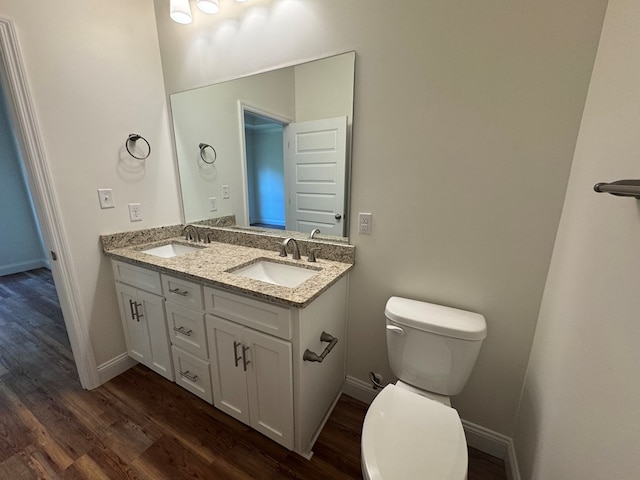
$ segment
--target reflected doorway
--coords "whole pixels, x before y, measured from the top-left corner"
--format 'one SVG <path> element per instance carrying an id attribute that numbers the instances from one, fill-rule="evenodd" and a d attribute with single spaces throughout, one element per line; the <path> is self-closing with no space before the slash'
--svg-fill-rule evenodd
<path id="1" fill-rule="evenodd" d="M 284 121 L 244 108 L 243 115 L 247 185 L 249 225 L 275 229 L 285 229 L 285 185 L 283 133 L 286 125 Z"/>

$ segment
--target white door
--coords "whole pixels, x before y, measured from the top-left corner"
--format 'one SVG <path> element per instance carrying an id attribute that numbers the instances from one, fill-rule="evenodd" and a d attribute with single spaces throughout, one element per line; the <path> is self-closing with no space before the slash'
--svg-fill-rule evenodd
<path id="1" fill-rule="evenodd" d="M 250 425 L 245 369 L 246 353 L 243 349 L 242 338 L 243 327 L 212 315 L 206 315 L 208 341 L 211 351 L 211 371 L 214 403 L 215 407 L 248 425 Z M 243 352 L 245 357 L 243 362 Z"/>
<path id="2" fill-rule="evenodd" d="M 250 365 L 247 374 L 247 384 L 250 410 L 251 426 L 268 437 L 289 449 L 293 449 L 294 438 L 293 433 L 293 413 L 292 356 L 291 343 L 256 331 L 245 327 L 243 334 L 244 342 L 248 349 Z"/>
<path id="3" fill-rule="evenodd" d="M 285 129 L 285 180 L 286 196 L 285 215 L 286 229 L 308 233 L 315 228 L 319 228 L 323 234 L 345 236 L 345 218 L 346 208 L 345 201 L 347 154 L 346 142 L 347 132 L 347 116 L 289 124 Z"/>

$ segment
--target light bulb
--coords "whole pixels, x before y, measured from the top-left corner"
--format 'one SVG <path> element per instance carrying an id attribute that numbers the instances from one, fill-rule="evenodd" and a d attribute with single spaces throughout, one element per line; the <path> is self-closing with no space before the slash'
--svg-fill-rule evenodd
<path id="1" fill-rule="evenodd" d="M 170 16 L 172 20 L 178 23 L 183 24 L 188 24 L 192 22 L 192 16 L 190 7 L 189 0 L 170 0 Z"/>
<path id="2" fill-rule="evenodd" d="M 203 12 L 209 14 L 213 14 L 218 13 L 219 9 L 218 0 L 197 0 L 197 7 Z"/>

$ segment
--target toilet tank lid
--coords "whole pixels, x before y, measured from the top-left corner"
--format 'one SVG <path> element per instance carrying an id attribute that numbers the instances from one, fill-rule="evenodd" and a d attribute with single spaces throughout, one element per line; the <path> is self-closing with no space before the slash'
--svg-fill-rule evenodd
<path id="1" fill-rule="evenodd" d="M 487 329 L 485 318 L 481 314 L 430 303 L 393 296 L 388 300 L 385 309 L 385 316 L 394 322 L 425 331 L 455 338 L 467 340 L 481 340 L 486 337 Z"/>

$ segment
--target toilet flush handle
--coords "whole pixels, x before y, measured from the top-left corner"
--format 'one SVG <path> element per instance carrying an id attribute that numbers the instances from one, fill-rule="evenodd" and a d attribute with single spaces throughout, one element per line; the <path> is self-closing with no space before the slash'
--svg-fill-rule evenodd
<path id="1" fill-rule="evenodd" d="M 400 327 L 393 325 L 386 325 L 386 328 L 387 330 L 400 335 L 404 335 L 404 330 Z"/>

